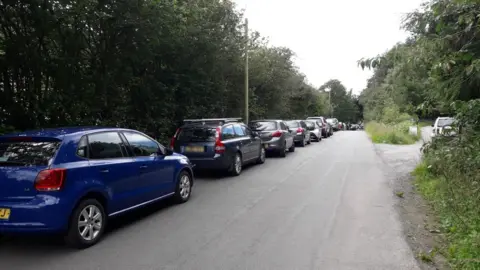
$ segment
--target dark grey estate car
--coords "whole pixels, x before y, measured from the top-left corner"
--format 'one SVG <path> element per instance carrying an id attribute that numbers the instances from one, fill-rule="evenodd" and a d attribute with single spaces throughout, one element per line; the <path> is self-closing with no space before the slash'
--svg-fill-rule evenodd
<path id="1" fill-rule="evenodd" d="M 307 144 L 311 143 L 310 131 L 307 129 L 307 125 L 304 120 L 290 120 L 285 122 L 291 132 L 293 132 L 294 136 L 294 142 L 298 144 L 303 147 Z"/>
<path id="2" fill-rule="evenodd" d="M 290 132 L 286 124 L 281 120 L 257 120 L 255 121 L 251 121 L 248 126 L 255 132 L 260 136 L 264 145 L 266 151 L 276 153 L 282 157 L 286 157 L 286 151 L 293 152 L 295 151 L 294 134 Z"/>

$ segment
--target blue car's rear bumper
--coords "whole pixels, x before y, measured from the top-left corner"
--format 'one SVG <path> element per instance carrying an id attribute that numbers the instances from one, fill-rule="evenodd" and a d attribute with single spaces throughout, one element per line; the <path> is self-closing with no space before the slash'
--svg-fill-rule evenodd
<path id="1" fill-rule="evenodd" d="M 0 219 L 0 234 L 9 234 L 30 232 L 34 233 L 41 232 L 51 233 L 60 232 L 66 229 L 68 223 L 70 208 L 61 202 L 60 198 L 46 195 L 39 195 L 29 200 L 13 202 L 14 201 L 6 202 L 0 201 L 0 208 L 6 209 L 10 209 L 10 216 L 8 220 L 4 220 Z"/>

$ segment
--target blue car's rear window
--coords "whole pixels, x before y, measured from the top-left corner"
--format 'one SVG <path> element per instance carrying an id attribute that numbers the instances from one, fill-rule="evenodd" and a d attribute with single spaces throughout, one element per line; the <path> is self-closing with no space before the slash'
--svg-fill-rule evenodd
<path id="1" fill-rule="evenodd" d="M 177 140 L 181 142 L 214 142 L 215 140 L 216 129 L 212 127 L 185 127 L 187 128 L 182 128 L 179 134 L 178 135 Z"/>
<path id="2" fill-rule="evenodd" d="M 60 142 L 21 142 L 15 141 L 17 142 L 0 142 L 0 166 L 10 166 L 8 165 L 16 166 L 20 165 L 29 166 L 36 165 L 41 166 L 45 166 L 49 165 L 50 159 L 54 156 L 60 145 Z"/>

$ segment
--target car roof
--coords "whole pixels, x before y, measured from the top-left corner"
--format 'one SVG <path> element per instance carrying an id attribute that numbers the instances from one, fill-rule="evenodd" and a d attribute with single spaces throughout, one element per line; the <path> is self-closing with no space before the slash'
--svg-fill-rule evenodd
<path id="1" fill-rule="evenodd" d="M 32 130 L 21 132 L 7 134 L 0 136 L 1 137 L 31 136 L 32 137 L 52 137 L 59 138 L 64 136 L 73 134 L 78 133 L 83 133 L 87 134 L 96 132 L 116 130 L 115 131 L 121 130 L 130 131 L 134 131 L 134 130 L 119 128 L 111 127 L 89 126 L 78 126 L 76 127 L 68 127 L 52 128 L 44 129 Z"/>
<path id="2" fill-rule="evenodd" d="M 187 128 L 195 128 L 204 127 L 211 128 L 222 127 L 228 125 L 239 125 L 244 124 L 242 121 L 236 122 L 231 121 L 233 122 L 228 122 L 224 123 L 220 122 L 204 122 L 206 123 L 198 122 L 186 123 L 181 126 L 180 128 L 184 129 Z"/>
<path id="3" fill-rule="evenodd" d="M 285 120 L 275 119 L 262 119 L 258 120 L 254 120 L 249 122 L 264 122 L 268 121 L 272 122 L 273 121 L 278 122 L 282 122 Z"/>

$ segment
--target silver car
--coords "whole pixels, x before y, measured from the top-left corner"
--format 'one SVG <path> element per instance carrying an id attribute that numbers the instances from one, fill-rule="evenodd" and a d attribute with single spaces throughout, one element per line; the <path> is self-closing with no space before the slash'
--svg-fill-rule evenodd
<path id="1" fill-rule="evenodd" d="M 321 141 L 322 139 L 322 128 L 317 120 L 306 120 L 307 128 L 310 131 L 311 139 L 317 142 Z"/>
<path id="2" fill-rule="evenodd" d="M 290 132 L 286 124 L 281 120 L 257 120 L 249 122 L 249 127 L 259 135 L 266 151 L 272 153 L 277 153 L 282 157 L 286 157 L 286 152 L 295 152 L 294 133 Z"/>
<path id="3" fill-rule="evenodd" d="M 451 117 L 438 117 L 435 122 L 432 126 L 433 127 L 431 136 L 433 137 L 441 135 L 448 136 L 456 135 L 456 129 L 452 128 L 455 124 L 455 119 Z"/>
<path id="4" fill-rule="evenodd" d="M 309 130 L 307 129 L 307 125 L 305 121 L 306 120 L 288 120 L 290 121 L 285 121 L 285 122 L 289 129 L 294 135 L 294 141 L 302 147 L 306 145 L 311 143 L 311 138 Z"/>

